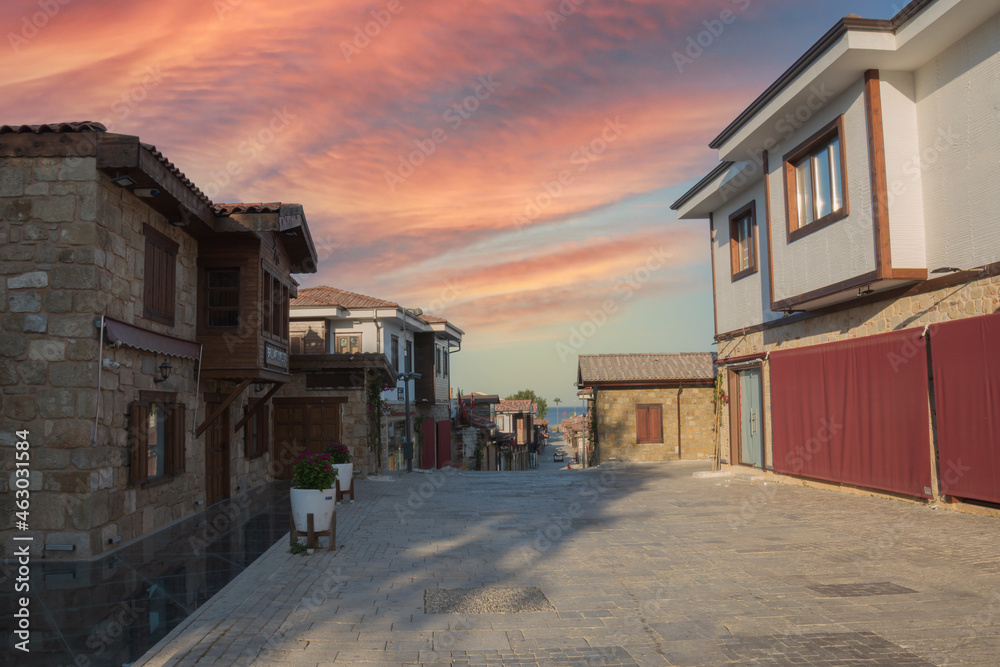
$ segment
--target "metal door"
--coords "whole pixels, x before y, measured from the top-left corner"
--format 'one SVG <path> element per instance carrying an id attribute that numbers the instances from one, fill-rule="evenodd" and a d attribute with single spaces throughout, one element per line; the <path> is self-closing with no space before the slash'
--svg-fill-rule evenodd
<path id="1" fill-rule="evenodd" d="M 761 370 L 757 368 L 739 372 L 740 382 L 741 450 L 741 463 L 759 468 L 763 468 L 762 401 Z"/>

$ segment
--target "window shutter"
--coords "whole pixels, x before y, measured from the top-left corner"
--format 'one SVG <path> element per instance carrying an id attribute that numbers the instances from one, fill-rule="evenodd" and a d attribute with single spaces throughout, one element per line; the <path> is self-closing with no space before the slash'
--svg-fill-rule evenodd
<path id="1" fill-rule="evenodd" d="M 660 406 L 651 406 L 648 411 L 650 418 L 650 433 L 652 442 L 663 443 L 662 424 L 662 411 Z"/>
<path id="2" fill-rule="evenodd" d="M 169 411 L 167 464 L 165 472 L 169 475 L 184 473 L 185 465 L 185 443 L 186 439 L 185 418 L 185 404 L 181 403 L 170 404 Z"/>
<path id="3" fill-rule="evenodd" d="M 648 439 L 647 410 L 644 406 L 636 406 L 636 432 L 637 442 L 641 443 L 646 441 Z"/>
<path id="4" fill-rule="evenodd" d="M 130 416 L 130 422 L 129 453 L 129 484 L 135 486 L 146 479 L 146 467 L 144 458 L 149 409 L 148 403 L 141 401 L 135 401 L 131 403 Z"/>

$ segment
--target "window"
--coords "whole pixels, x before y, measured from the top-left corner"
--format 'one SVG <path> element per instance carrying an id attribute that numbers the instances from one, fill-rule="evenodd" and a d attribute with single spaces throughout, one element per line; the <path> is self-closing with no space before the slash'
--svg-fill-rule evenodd
<path id="1" fill-rule="evenodd" d="M 281 341 L 288 341 L 289 291 L 289 287 L 271 273 L 265 270 L 262 274 L 262 329 L 264 334 Z"/>
<path id="2" fill-rule="evenodd" d="M 636 405 L 636 427 L 637 443 L 642 444 L 663 443 L 662 420 L 662 406 L 659 404 Z"/>
<path id="3" fill-rule="evenodd" d="M 442 375 L 446 377 L 449 372 L 449 360 L 450 356 L 445 349 L 442 354 L 443 356 L 443 366 Z"/>
<path id="4" fill-rule="evenodd" d="M 844 166 L 846 162 L 846 152 L 844 144 L 843 115 L 784 157 L 786 209 L 788 220 L 789 242 L 846 217 L 848 213 L 846 180 Z"/>
<path id="5" fill-rule="evenodd" d="M 354 354 L 362 352 L 361 341 L 361 335 L 356 333 L 351 333 L 347 334 L 337 334 L 336 339 L 335 352 L 341 354 Z"/>
<path id="6" fill-rule="evenodd" d="M 240 302 L 240 271 L 234 267 L 224 269 L 207 269 L 206 274 L 206 295 L 207 313 L 206 322 L 208 327 L 235 327 L 239 324 Z"/>
<path id="7" fill-rule="evenodd" d="M 161 392 L 143 392 L 140 400 L 133 402 L 130 407 L 130 484 L 136 485 L 162 478 L 167 478 L 184 471 L 185 451 L 185 404 L 174 402 L 174 395 Z"/>
<path id="8" fill-rule="evenodd" d="M 390 360 L 391 366 L 398 372 L 403 372 L 400 365 L 399 354 L 399 336 L 395 335 L 391 336 Z"/>
<path id="9" fill-rule="evenodd" d="M 409 340 L 405 341 L 405 363 L 408 373 L 412 373 L 414 369 L 413 364 L 413 342 Z"/>
<path id="10" fill-rule="evenodd" d="M 245 426 L 245 458 L 254 458 L 262 455 L 268 449 L 269 443 L 268 406 L 262 406 L 250 419 Z M 258 403 L 260 399 L 249 402 L 245 407 L 245 412 L 248 411 Z"/>
<path id="11" fill-rule="evenodd" d="M 732 280 L 735 281 L 757 272 L 755 201 L 734 212 L 730 217 L 730 233 L 731 267 Z"/>
<path id="12" fill-rule="evenodd" d="M 435 347 L 435 375 L 441 375 L 441 350 L 439 347 Z"/>
<path id="13" fill-rule="evenodd" d="M 144 318 L 171 326 L 174 326 L 176 279 L 176 259 L 178 244 L 148 225 L 144 225 L 145 244 L 144 295 Z"/>

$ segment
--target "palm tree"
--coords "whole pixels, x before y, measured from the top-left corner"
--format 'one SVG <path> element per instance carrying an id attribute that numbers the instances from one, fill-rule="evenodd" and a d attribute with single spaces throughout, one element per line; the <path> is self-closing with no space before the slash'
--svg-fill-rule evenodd
<path id="1" fill-rule="evenodd" d="M 555 403 L 557 410 L 557 426 L 561 425 L 561 420 L 559 417 L 558 405 L 563 401 L 559 398 L 554 398 L 553 401 Z"/>

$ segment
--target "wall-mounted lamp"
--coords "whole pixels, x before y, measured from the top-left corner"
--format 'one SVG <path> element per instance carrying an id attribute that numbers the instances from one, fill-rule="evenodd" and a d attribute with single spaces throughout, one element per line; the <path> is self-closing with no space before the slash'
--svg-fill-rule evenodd
<path id="1" fill-rule="evenodd" d="M 175 220 L 169 220 L 169 224 L 175 227 L 188 227 L 188 222 L 183 219 L 177 219 Z"/>
<path id="2" fill-rule="evenodd" d="M 153 379 L 154 383 L 159 384 L 166 381 L 169 378 L 172 368 L 171 364 L 166 360 L 158 367 L 160 372 L 160 377 Z"/>
<path id="3" fill-rule="evenodd" d="M 110 180 L 118 186 L 124 188 L 134 186 L 137 182 L 133 178 L 126 174 L 116 174 L 116 176 Z"/>
<path id="4" fill-rule="evenodd" d="M 867 284 L 859 287 L 858 297 L 874 294 L 874 290 L 871 288 L 871 284 Z"/>
<path id="5" fill-rule="evenodd" d="M 116 544 L 122 541 L 122 537 L 123 536 L 120 535 L 113 537 L 107 539 L 107 544 L 111 545 L 112 544 Z"/>
<path id="6" fill-rule="evenodd" d="M 133 192 L 136 196 L 145 198 L 149 198 L 157 196 L 160 192 L 159 190 L 152 188 L 144 188 L 140 189 L 135 189 Z"/>

